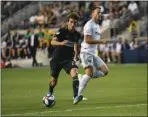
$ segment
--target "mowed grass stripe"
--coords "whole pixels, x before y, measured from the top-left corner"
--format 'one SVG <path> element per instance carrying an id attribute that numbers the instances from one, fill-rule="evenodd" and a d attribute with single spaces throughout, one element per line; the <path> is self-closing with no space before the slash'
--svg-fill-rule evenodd
<path id="1" fill-rule="evenodd" d="M 116 105 L 112 106 L 114 105 L 110 106 L 103 106 L 91 108 L 81 108 L 73 109 L 69 109 L 58 111 L 49 111 L 51 110 L 47 111 L 39 112 L 27 113 L 19 114 L 15 114 L 1 115 L 4 116 L 23 116 L 27 115 L 42 114 L 53 113 L 57 113 L 62 112 L 60 113 L 65 112 L 79 111 L 88 110 L 92 110 L 96 109 L 94 110 L 98 109 L 102 109 L 115 108 L 122 108 L 135 107 L 139 107 L 140 109 L 140 106 L 147 106 L 147 104 L 140 104 L 128 105 L 124 104 L 126 105 Z"/>

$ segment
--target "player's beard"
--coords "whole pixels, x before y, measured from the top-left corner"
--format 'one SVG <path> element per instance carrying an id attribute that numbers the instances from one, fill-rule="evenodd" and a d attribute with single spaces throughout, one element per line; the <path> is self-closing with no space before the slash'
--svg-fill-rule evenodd
<path id="1" fill-rule="evenodd" d="M 103 19 L 99 19 L 98 22 L 99 25 L 102 25 L 103 21 Z"/>

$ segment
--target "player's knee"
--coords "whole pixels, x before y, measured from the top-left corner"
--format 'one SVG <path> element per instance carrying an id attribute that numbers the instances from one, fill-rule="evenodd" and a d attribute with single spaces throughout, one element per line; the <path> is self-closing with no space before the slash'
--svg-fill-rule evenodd
<path id="1" fill-rule="evenodd" d="M 85 72 L 89 77 L 93 77 L 93 69 L 90 65 L 90 67 L 85 68 Z"/>
<path id="2" fill-rule="evenodd" d="M 89 77 L 93 77 L 93 72 L 85 72 Z"/>
<path id="3" fill-rule="evenodd" d="M 86 73 L 89 77 L 93 77 L 93 71 L 91 70 L 85 70 L 85 75 Z"/>
<path id="4" fill-rule="evenodd" d="M 101 70 L 104 74 L 104 76 L 108 75 L 109 69 L 106 67 L 102 68 Z"/>
<path id="5" fill-rule="evenodd" d="M 78 69 L 77 68 L 73 68 L 70 72 L 70 75 L 73 77 L 77 75 L 78 73 Z"/>
<path id="6" fill-rule="evenodd" d="M 93 77 L 93 73 L 86 73 L 89 77 Z"/>

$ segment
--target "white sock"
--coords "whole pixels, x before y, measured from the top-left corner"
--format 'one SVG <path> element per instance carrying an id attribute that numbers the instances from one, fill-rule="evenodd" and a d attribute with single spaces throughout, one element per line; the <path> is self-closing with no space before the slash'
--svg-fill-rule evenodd
<path id="1" fill-rule="evenodd" d="M 82 93 L 87 84 L 91 77 L 86 74 L 84 74 L 81 79 L 79 83 L 79 85 L 78 96 L 82 95 Z"/>
<path id="2" fill-rule="evenodd" d="M 95 71 L 92 78 L 97 78 L 101 77 L 105 75 L 102 71 L 98 70 L 95 70 Z"/>
<path id="3" fill-rule="evenodd" d="M 78 74 L 78 77 L 79 83 L 82 78 L 84 74 Z"/>

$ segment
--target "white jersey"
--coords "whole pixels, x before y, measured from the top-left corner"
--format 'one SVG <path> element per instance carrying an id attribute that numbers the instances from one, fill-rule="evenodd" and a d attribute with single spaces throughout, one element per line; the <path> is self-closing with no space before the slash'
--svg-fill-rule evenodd
<path id="1" fill-rule="evenodd" d="M 91 35 L 93 40 L 100 40 L 100 28 L 98 24 L 96 23 L 91 19 L 92 20 L 90 20 L 85 24 L 84 29 L 84 35 Z M 99 44 L 89 44 L 84 41 L 86 40 L 84 40 L 81 45 L 81 52 L 89 53 L 92 54 L 96 55 L 97 51 L 97 45 Z"/>

